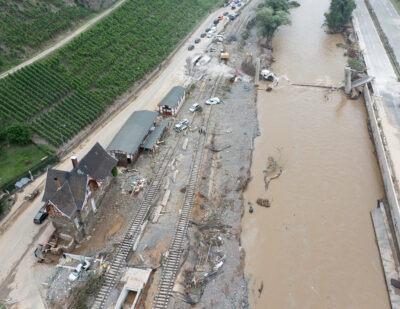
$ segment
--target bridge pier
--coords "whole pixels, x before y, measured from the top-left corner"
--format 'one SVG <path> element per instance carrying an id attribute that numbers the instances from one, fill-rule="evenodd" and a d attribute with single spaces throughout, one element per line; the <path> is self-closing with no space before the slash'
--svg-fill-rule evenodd
<path id="1" fill-rule="evenodd" d="M 345 67 L 345 93 L 350 95 L 352 86 L 351 83 L 351 71 L 350 67 Z"/>

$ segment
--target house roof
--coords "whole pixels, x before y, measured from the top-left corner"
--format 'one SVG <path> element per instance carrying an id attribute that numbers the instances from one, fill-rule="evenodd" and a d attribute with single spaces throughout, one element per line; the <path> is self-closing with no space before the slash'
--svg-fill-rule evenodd
<path id="1" fill-rule="evenodd" d="M 57 178 L 61 185 L 65 182 L 66 176 L 69 172 L 49 168 L 47 171 L 46 179 L 45 188 L 43 196 L 42 201 L 46 202 L 47 201 L 52 197 L 57 190 L 57 189 L 54 183 L 54 179 Z"/>
<path id="2" fill-rule="evenodd" d="M 145 140 L 143 144 L 142 148 L 147 149 L 153 149 L 153 148 L 157 141 L 161 136 L 164 130 L 168 123 L 167 119 L 166 121 L 165 119 L 160 125 L 155 127 L 155 128 L 148 136 Z"/>
<path id="3" fill-rule="evenodd" d="M 67 213 L 70 208 L 68 205 L 70 201 L 65 192 L 64 184 L 67 184 L 76 208 L 80 210 L 83 206 L 86 196 L 86 189 L 88 178 L 87 174 L 80 174 L 75 171 L 68 172 L 52 169 L 48 169 L 47 174 L 46 180 L 45 189 L 42 200 L 45 202 L 50 201 L 54 204 L 63 212 L 64 212 L 63 208 L 65 205 Z M 59 181 L 61 186 L 58 190 L 54 182 L 55 177 Z M 60 198 L 66 198 L 66 201 L 61 201 Z M 59 193 L 63 187 L 63 194 Z"/>
<path id="4" fill-rule="evenodd" d="M 76 171 L 79 174 L 86 174 L 95 179 L 101 181 L 105 179 L 110 173 L 112 169 L 117 163 L 118 161 L 108 154 L 104 148 L 97 142 L 86 155 L 79 162 Z"/>
<path id="5" fill-rule="evenodd" d="M 70 218 L 74 215 L 78 208 L 74 199 L 74 197 L 70 186 L 68 181 L 67 181 L 59 188 L 61 189 L 57 190 L 51 199 L 50 202 L 56 206 L 58 210 L 59 210 L 64 214 Z"/>
<path id="6" fill-rule="evenodd" d="M 172 88 L 168 93 L 158 104 L 158 106 L 168 106 L 172 108 L 176 106 L 177 105 L 179 100 L 184 93 L 185 92 L 185 88 L 181 86 L 176 86 Z"/>
<path id="7" fill-rule="evenodd" d="M 119 131 L 115 136 L 107 148 L 108 151 L 119 151 L 124 152 L 130 154 L 134 154 L 138 149 L 151 128 L 154 124 L 154 122 L 157 116 L 157 112 L 143 110 L 141 111 L 135 111 L 127 120 Z"/>

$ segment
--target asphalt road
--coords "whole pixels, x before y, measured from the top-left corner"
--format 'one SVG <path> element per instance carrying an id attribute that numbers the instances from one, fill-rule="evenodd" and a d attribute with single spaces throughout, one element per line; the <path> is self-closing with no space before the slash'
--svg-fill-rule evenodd
<path id="1" fill-rule="evenodd" d="M 36 264 L 32 253 L 36 245 L 44 240 L 49 230 L 49 224 L 42 226 L 38 226 L 33 223 L 33 217 L 42 205 L 42 195 L 16 216 L 17 206 L 13 210 L 2 223 L 2 226 L 7 225 L 3 232 L 0 228 L 0 299 L 10 297 L 18 300 L 18 308 L 45 308 L 40 292 L 40 285 L 48 279 L 44 276 L 47 265 Z M 133 111 L 144 109 L 156 110 L 158 103 L 174 85 L 188 85 L 190 80 L 185 74 L 185 65 L 187 57 L 192 56 L 199 52 L 203 52 L 208 46 L 211 39 L 203 38 L 199 44 L 195 44 L 195 49 L 191 51 L 187 50 L 188 45 L 193 43 L 195 38 L 198 38 L 205 28 L 209 27 L 217 16 L 222 14 L 227 9 L 221 8 L 209 15 L 193 34 L 169 61 L 163 71 L 128 104 L 115 115 L 94 132 L 62 161 L 55 168 L 63 170 L 70 170 L 72 166 L 69 157 L 73 155 L 78 156 L 78 160 L 84 156 L 97 141 L 105 148 Z M 24 189 L 25 193 L 29 193 L 35 188 L 44 184 L 45 175 L 38 178 Z M 218 25 L 218 32 L 222 30 L 227 18 Z M 22 199 L 22 194 L 19 194 L 19 199 Z"/>
<path id="2" fill-rule="evenodd" d="M 60 41 L 48 48 L 38 54 L 30 59 L 0 74 L 0 79 L 5 77 L 10 74 L 32 63 L 45 57 L 54 51 L 65 45 L 78 35 L 85 31 L 94 24 L 109 14 L 118 7 L 123 4 L 127 0 L 121 0 L 105 11 L 87 22 L 83 26 L 79 28 L 69 35 L 68 35 Z"/>
<path id="3" fill-rule="evenodd" d="M 396 10 L 393 6 L 390 0 L 369 0 L 376 14 L 380 24 L 388 39 L 393 49 L 398 62 L 400 62 L 400 17 Z"/>
<path id="4" fill-rule="evenodd" d="M 400 99 L 400 84 L 397 80 L 397 78 L 390 61 L 386 53 L 379 36 L 363 0 L 356 0 L 357 7 L 354 12 L 354 22 L 359 31 L 360 48 L 364 53 L 364 57 L 369 75 L 376 77 L 372 84 L 375 94 L 382 97 L 384 100 L 384 106 L 396 126 L 400 129 L 400 109 L 399 105 Z"/>

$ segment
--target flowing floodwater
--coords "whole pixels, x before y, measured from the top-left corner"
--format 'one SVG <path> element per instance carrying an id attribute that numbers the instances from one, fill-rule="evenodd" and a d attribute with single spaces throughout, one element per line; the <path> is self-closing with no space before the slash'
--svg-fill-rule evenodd
<path id="1" fill-rule="evenodd" d="M 302 0 L 301 7 L 291 10 L 292 25 L 280 29 L 274 41 L 274 55 L 277 59 L 272 68 L 281 78 L 280 86 L 271 92 L 259 91 L 257 105 L 261 136 L 256 138 L 251 171 L 252 179 L 245 194 L 245 205 L 249 201 L 253 203 L 260 197 L 271 200 L 271 208 L 254 206 L 254 213 L 250 215 L 246 209 L 243 221 L 242 243 L 246 251 L 246 276 L 249 280 L 249 292 L 251 308 L 375 308 L 390 308 L 380 259 L 369 211 L 376 206 L 376 200 L 384 196 L 379 173 L 373 153 L 374 149 L 369 137 L 366 124 L 367 117 L 362 101 L 349 101 L 339 92 L 328 93 L 323 89 L 293 86 L 282 77 L 287 77 L 291 82 L 337 84 L 343 80 L 345 61 L 343 50 L 335 46 L 343 40 L 340 35 L 326 35 L 321 27 L 324 13 L 328 9 L 329 0 Z M 268 156 L 274 156 L 283 168 L 283 175 L 271 182 L 266 192 L 264 186 L 263 171 L 266 167 Z M 260 296 L 258 291 L 262 282 L 264 287 Z"/>

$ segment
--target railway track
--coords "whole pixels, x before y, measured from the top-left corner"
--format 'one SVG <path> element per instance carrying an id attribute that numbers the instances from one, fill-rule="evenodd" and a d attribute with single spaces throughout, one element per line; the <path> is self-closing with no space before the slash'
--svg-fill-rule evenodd
<path id="1" fill-rule="evenodd" d="M 199 134 L 196 149 L 192 163 L 190 174 L 183 204 L 178 221 L 170 246 L 166 260 L 163 265 L 162 274 L 158 287 L 157 297 L 153 304 L 153 309 L 164 309 L 168 307 L 169 302 L 172 290 L 182 256 L 183 250 L 192 208 L 196 192 L 198 180 L 201 168 L 203 155 L 207 136 L 206 134 Z M 207 132 L 212 109 L 212 105 L 211 105 L 205 118 L 203 124 Z M 219 76 L 212 91 L 211 97 L 214 97 L 223 76 Z"/>
<path id="2" fill-rule="evenodd" d="M 127 259 L 131 252 L 134 245 L 140 236 L 141 232 L 141 226 L 147 218 L 155 198 L 159 192 L 159 190 L 170 161 L 180 140 L 180 137 L 174 147 L 169 147 L 166 151 L 157 169 L 156 173 L 147 189 L 139 210 L 133 219 L 132 219 L 130 227 L 125 235 L 123 240 L 119 247 L 117 252 L 112 261 L 105 275 L 105 282 L 96 297 L 94 304 L 92 308 L 97 309 L 105 308 L 105 305 L 108 297 L 114 286 L 115 286 L 120 275 L 121 269 L 125 267 L 127 262 Z"/>

